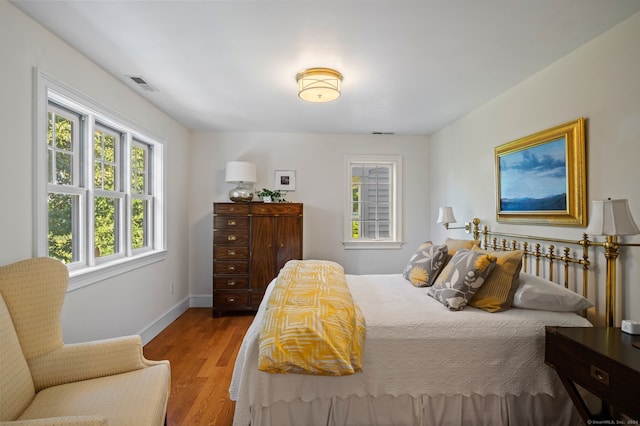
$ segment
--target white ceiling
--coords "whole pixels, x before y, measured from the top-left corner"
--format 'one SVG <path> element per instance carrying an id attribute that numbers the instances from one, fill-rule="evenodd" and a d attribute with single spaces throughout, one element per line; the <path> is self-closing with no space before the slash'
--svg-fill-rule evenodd
<path id="1" fill-rule="evenodd" d="M 471 111 L 640 10 L 639 0 L 492 0 L 348 1 L 311 0 L 147 1 L 16 0 L 11 3 L 188 128 L 198 130 L 362 134 L 381 131 L 415 135 L 430 134 Z M 344 76 L 342 98 L 327 104 L 310 104 L 297 99 L 295 76 L 300 70 L 312 67 L 337 68 Z M 130 81 L 129 76 L 141 76 L 158 91 L 146 92 Z"/>

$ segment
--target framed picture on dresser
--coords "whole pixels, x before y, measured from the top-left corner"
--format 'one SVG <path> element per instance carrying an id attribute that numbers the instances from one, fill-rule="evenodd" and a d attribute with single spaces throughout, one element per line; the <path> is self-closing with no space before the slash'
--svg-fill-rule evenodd
<path id="1" fill-rule="evenodd" d="M 295 171 L 285 170 L 275 170 L 275 189 L 282 191 L 295 191 L 296 187 L 296 175 Z"/>

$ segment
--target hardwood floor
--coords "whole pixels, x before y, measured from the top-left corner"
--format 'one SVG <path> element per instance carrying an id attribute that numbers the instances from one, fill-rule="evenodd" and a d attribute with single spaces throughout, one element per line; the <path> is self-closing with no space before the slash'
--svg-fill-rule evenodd
<path id="1" fill-rule="evenodd" d="M 171 392 L 168 404 L 167 426 L 198 426 L 202 425 L 227 426 L 232 424 L 235 403 L 230 400 L 228 391 L 235 359 L 242 340 L 253 319 L 252 315 L 240 316 L 226 316 L 219 318 L 212 318 L 210 308 L 190 308 L 144 347 L 145 358 L 156 360 L 167 359 L 171 364 Z"/>

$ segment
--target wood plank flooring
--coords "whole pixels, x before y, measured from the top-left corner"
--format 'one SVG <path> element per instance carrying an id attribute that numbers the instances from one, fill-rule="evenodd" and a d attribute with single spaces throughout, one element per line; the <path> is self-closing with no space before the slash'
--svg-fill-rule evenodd
<path id="1" fill-rule="evenodd" d="M 235 403 L 230 400 L 228 390 L 233 370 L 234 362 L 242 340 L 253 319 L 252 315 L 238 316 L 226 316 L 219 318 L 212 318 L 210 308 L 190 308 L 144 347 L 143 351 L 146 358 L 154 360 L 167 359 L 171 364 L 171 392 L 168 404 L 167 426 L 232 426 Z"/>

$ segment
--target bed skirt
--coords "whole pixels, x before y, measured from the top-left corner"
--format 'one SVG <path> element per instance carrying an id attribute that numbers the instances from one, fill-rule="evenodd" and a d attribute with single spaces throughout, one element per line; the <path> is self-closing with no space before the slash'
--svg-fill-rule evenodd
<path id="1" fill-rule="evenodd" d="M 251 409 L 251 425 L 270 426 L 328 425 L 333 426 L 364 425 L 431 426 L 458 426 L 462 425 L 477 426 L 521 425 L 542 426 L 556 426 L 583 425 L 582 420 L 567 395 L 555 398 L 545 394 L 528 395 L 510 395 L 503 397 L 492 395 L 482 396 L 478 395 L 430 396 L 414 397 L 403 395 L 398 397 L 386 396 L 379 398 L 354 396 L 347 399 L 334 398 L 330 399 L 317 399 L 307 402 L 296 400 L 289 403 L 279 401 L 266 408 Z"/>

